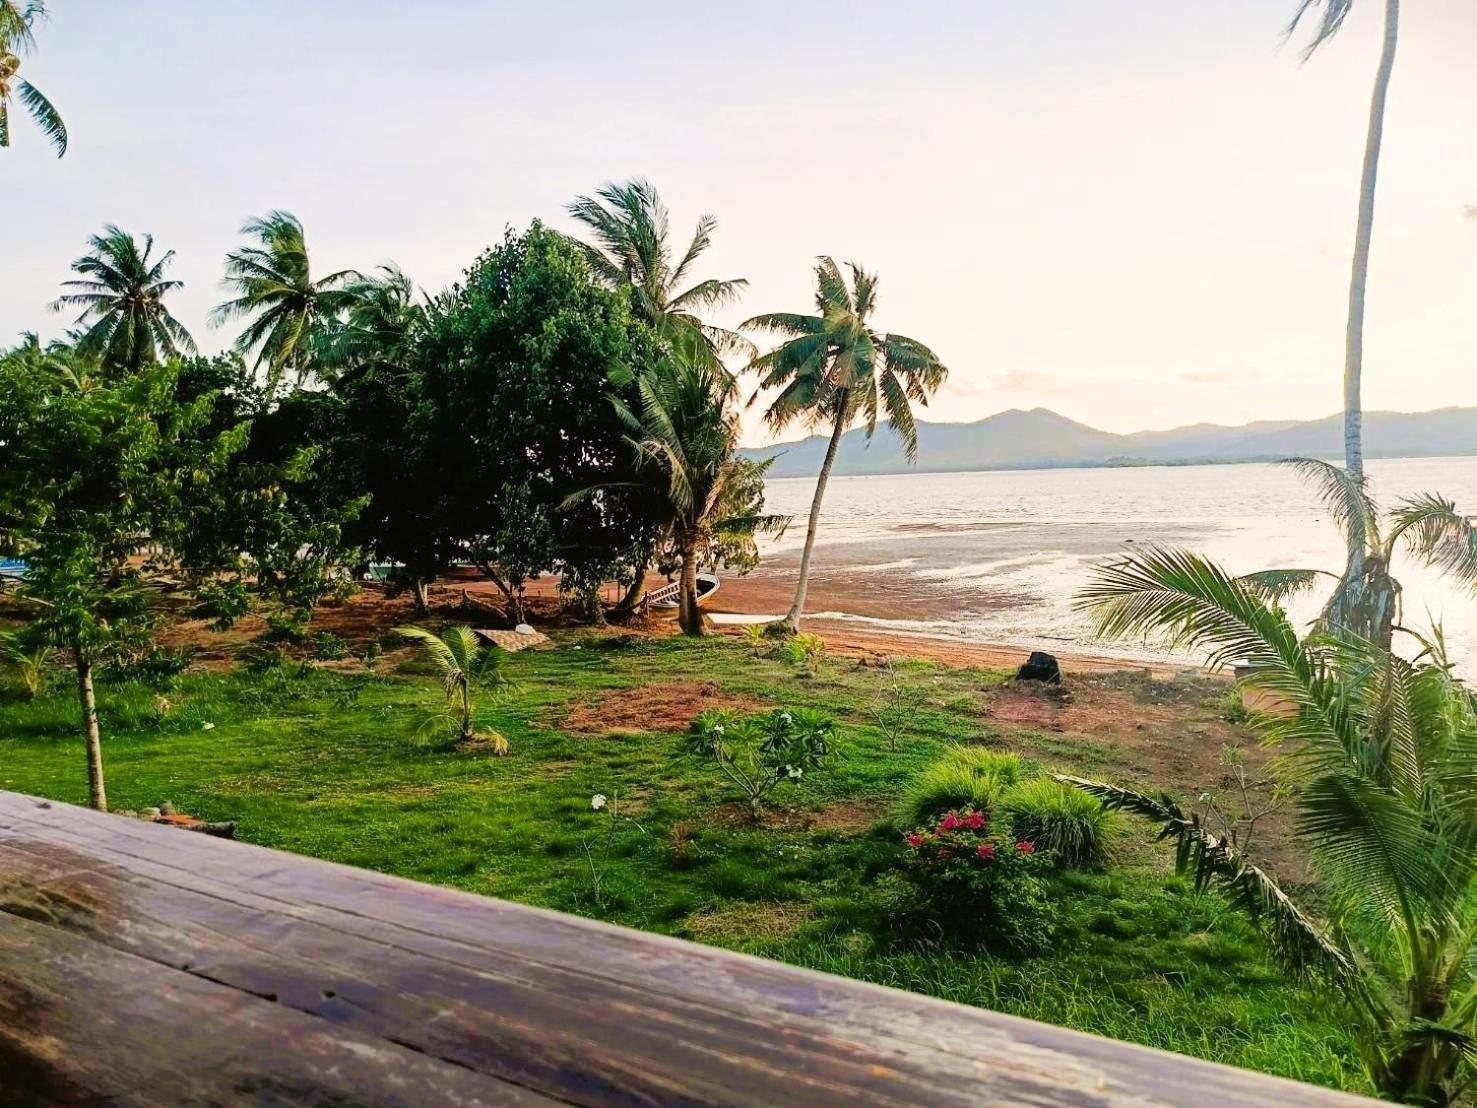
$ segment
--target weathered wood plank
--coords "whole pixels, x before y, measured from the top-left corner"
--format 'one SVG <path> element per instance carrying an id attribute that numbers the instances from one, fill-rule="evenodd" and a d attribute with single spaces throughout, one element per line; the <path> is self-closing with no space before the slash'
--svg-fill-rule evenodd
<path id="1" fill-rule="evenodd" d="M 1364 1103 L 1356 1098 L 753 958 L 330 864 L 0 792 L 0 922 L 17 919 L 75 950 L 77 943 L 172 988 L 207 988 L 315 1027 L 414 1052 L 425 1064 L 580 1104 L 1167 1104 Z M 196 1027 L 230 1026 L 217 1001 L 194 1017 L 183 1002 L 171 1012 Z M 0 937 L 0 975 L 30 987 L 23 962 L 4 957 Z M 290 1034 L 259 1060 L 268 1068 L 296 1049 Z M 98 1028 L 81 1021 L 68 1045 L 84 1051 Z M 158 1098 L 191 1103 L 194 1086 Z M 84 973 L 72 992 L 95 987 Z M 73 965 L 58 954 L 48 965 Z"/>
<path id="2" fill-rule="evenodd" d="M 76 1105 L 240 1104 L 405 1106 L 543 1106 L 557 1101 L 486 1075 L 450 1066 L 378 1037 L 361 1034 L 185 973 L 161 973 L 158 967 L 79 936 L 9 914 L 0 914 L 0 1102 L 7 1106 Z"/>

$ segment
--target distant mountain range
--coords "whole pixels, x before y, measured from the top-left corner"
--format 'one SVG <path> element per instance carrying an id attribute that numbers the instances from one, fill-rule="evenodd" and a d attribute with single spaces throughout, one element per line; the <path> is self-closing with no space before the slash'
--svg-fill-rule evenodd
<path id="1" fill-rule="evenodd" d="M 834 472 L 844 475 L 1066 467 L 1182 464 L 1272 460 L 1293 456 L 1337 457 L 1342 455 L 1342 415 L 1311 421 L 1262 421 L 1234 427 L 1203 423 L 1168 430 L 1118 434 L 1101 431 L 1044 408 L 1008 410 L 972 423 L 918 423 L 918 464 L 909 466 L 897 437 L 880 425 L 869 445 L 859 428 L 843 436 Z M 1477 407 L 1452 407 L 1422 413 L 1366 412 L 1365 447 L 1370 458 L 1477 454 Z M 742 451 L 748 457 L 761 460 L 777 455 L 770 476 L 811 476 L 819 470 L 828 437 L 816 434 L 803 440 Z"/>

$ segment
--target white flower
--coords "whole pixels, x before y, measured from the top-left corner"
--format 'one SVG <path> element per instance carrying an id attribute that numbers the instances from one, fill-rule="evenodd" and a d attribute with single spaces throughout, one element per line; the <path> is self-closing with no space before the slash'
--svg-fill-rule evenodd
<path id="1" fill-rule="evenodd" d="M 725 727 L 721 724 L 714 724 L 712 728 L 713 733 L 719 735 L 725 734 Z"/>
<path id="2" fill-rule="evenodd" d="M 206 722 L 202 723 L 202 730 L 209 731 L 214 729 L 216 725 L 212 722 Z"/>
<path id="3" fill-rule="evenodd" d="M 591 801 L 591 805 L 592 809 L 598 811 L 604 808 L 607 802 L 607 797 L 603 794 L 597 793 L 592 796 Z"/>
<path id="4" fill-rule="evenodd" d="M 786 767 L 788 777 L 792 780 L 797 780 L 801 778 L 804 770 L 800 767 L 791 765 Z"/>
<path id="5" fill-rule="evenodd" d="M 780 717 L 786 725 L 793 723 L 793 717 L 788 710 L 780 712 Z"/>

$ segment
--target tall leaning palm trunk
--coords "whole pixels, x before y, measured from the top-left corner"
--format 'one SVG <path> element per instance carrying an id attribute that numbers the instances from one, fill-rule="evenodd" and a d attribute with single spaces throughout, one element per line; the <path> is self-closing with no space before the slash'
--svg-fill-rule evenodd
<path id="1" fill-rule="evenodd" d="M 805 608 L 811 572 L 811 562 L 827 485 L 843 437 L 851 417 L 849 405 L 843 397 L 835 419 L 832 431 L 819 473 L 808 517 L 807 527 L 792 604 L 783 621 L 791 630 L 797 630 Z"/>
<path id="2" fill-rule="evenodd" d="M 1364 320 L 1377 181 L 1384 126 L 1384 118 L 1398 42 L 1399 0 L 1386 0 L 1383 45 L 1371 100 L 1360 187 L 1356 234 L 1349 294 L 1344 382 L 1344 437 L 1346 468 L 1350 474 L 1362 480 L 1364 476 L 1361 387 L 1362 383 Z"/>

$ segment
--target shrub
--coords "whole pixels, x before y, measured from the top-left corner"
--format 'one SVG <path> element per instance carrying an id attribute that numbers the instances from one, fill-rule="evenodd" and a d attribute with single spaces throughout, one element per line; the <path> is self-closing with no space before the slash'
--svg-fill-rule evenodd
<path id="1" fill-rule="evenodd" d="M 953 747 L 916 777 L 904 791 L 899 810 L 898 824 L 909 827 L 930 823 L 947 811 L 977 809 L 989 815 L 993 814 L 1003 791 L 1017 782 L 1023 774 L 1023 763 L 1017 755 L 992 751 L 978 747 Z"/>
<path id="2" fill-rule="evenodd" d="M 15 670 L 27 699 L 34 700 L 45 690 L 51 679 L 55 652 L 52 646 L 42 638 L 20 632 L 11 632 L 0 638 L 0 660 Z"/>
<path id="3" fill-rule="evenodd" d="M 312 634 L 310 641 L 314 658 L 321 661 L 335 661 L 343 659 L 348 653 L 348 645 L 342 637 L 332 632 L 323 631 Z"/>
<path id="4" fill-rule="evenodd" d="M 989 820 L 978 808 L 957 812 L 951 811 L 935 823 L 915 830 L 906 835 L 907 852 L 901 868 L 902 886 L 893 907 L 898 922 L 915 932 L 924 924 L 949 941 L 1026 952 L 1041 949 L 1052 936 L 1052 924 L 1043 877 L 1050 861 L 1028 840 L 1001 839 L 988 834 Z"/>
<path id="5" fill-rule="evenodd" d="M 810 673 L 814 674 L 825 651 L 825 642 L 820 636 L 810 633 L 797 633 L 777 642 L 775 649 L 776 655 L 788 663 L 806 668 Z"/>
<path id="6" fill-rule="evenodd" d="M 1050 778 L 1036 778 L 1019 783 L 1005 792 L 1000 806 L 1015 838 L 1031 841 L 1044 850 L 1060 865 L 1078 868 L 1100 868 L 1106 863 L 1114 818 L 1097 798 Z"/>
<path id="7" fill-rule="evenodd" d="M 727 710 L 702 712 L 690 725 L 686 743 L 687 754 L 713 762 L 743 794 L 756 816 L 775 788 L 784 781 L 800 787 L 806 772 L 821 768 L 832 756 L 836 730 L 835 722 L 823 713 L 802 709 L 777 709 L 769 713 L 745 718 Z"/>

